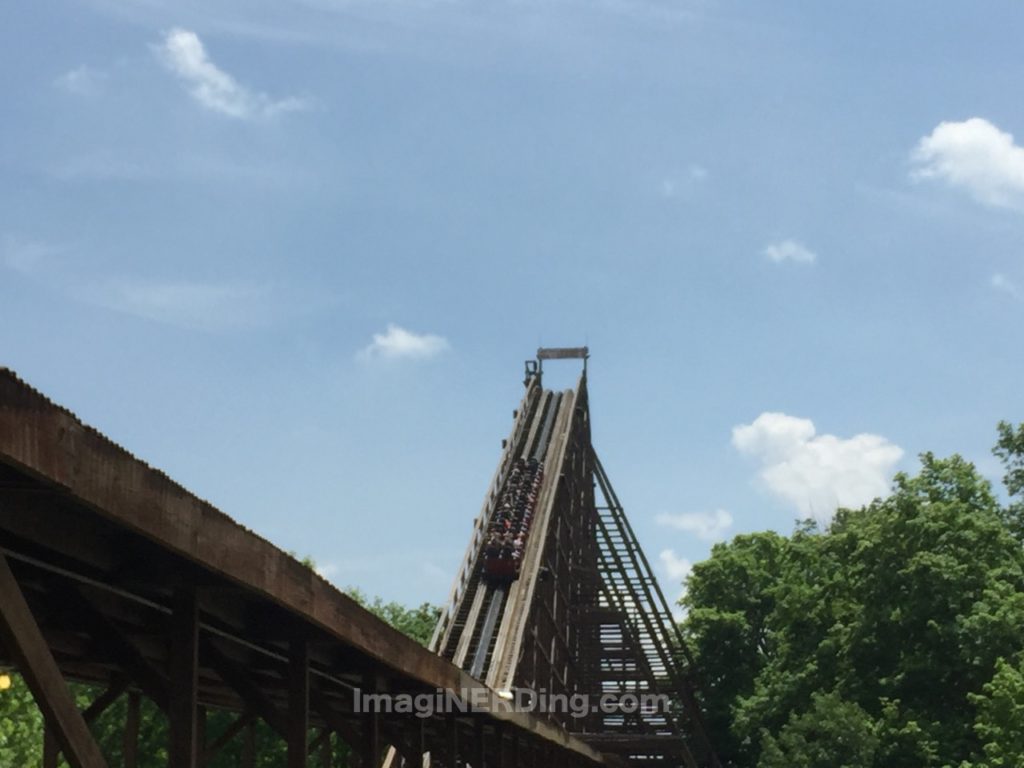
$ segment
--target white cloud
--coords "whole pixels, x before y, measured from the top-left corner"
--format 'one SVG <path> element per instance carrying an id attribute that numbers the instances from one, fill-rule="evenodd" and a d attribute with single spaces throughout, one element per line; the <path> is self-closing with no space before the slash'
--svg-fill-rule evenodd
<path id="1" fill-rule="evenodd" d="M 82 65 L 61 75 L 54 80 L 55 86 L 70 93 L 80 96 L 89 96 L 94 95 L 100 91 L 107 76 L 101 71 Z"/>
<path id="2" fill-rule="evenodd" d="M 780 413 L 764 412 L 750 424 L 733 427 L 732 442 L 735 448 L 758 459 L 761 465 L 759 477 L 769 491 L 792 505 L 802 514 L 826 523 L 838 507 L 857 507 L 887 494 L 893 470 L 904 454 L 901 448 L 880 435 L 861 434 L 845 439 L 829 434 L 817 435 L 813 421 Z"/>
<path id="3" fill-rule="evenodd" d="M 920 139 L 911 156 L 916 166 L 911 175 L 916 180 L 940 180 L 950 186 L 964 189 L 981 203 L 993 206 L 1024 209 L 1024 149 L 1015 144 L 1014 137 L 982 118 L 974 117 L 962 122 L 942 122 L 927 136 Z"/>
<path id="4" fill-rule="evenodd" d="M 692 564 L 689 560 L 677 556 L 674 550 L 670 549 L 666 549 L 659 554 L 659 558 L 662 564 L 664 570 L 669 579 L 674 582 L 681 582 L 689 575 L 692 570 Z"/>
<path id="5" fill-rule="evenodd" d="M 338 573 L 340 569 L 338 565 L 334 563 L 326 563 L 324 564 L 317 564 L 314 571 L 322 578 L 328 581 L 332 581 L 332 577 Z"/>
<path id="6" fill-rule="evenodd" d="M 385 332 L 373 335 L 372 343 L 358 353 L 359 359 L 426 359 L 434 357 L 450 348 L 449 342 L 443 337 L 431 334 L 417 334 L 394 324 L 389 324 Z"/>
<path id="7" fill-rule="evenodd" d="M 991 278 L 990 285 L 995 290 L 1003 293 L 1019 301 L 1024 299 L 1024 294 L 1018 285 L 1002 274 L 996 273 Z"/>
<path id="8" fill-rule="evenodd" d="M 733 520 L 732 514 L 725 510 L 719 509 L 712 512 L 703 512 L 672 514 L 665 513 L 657 515 L 656 520 L 657 524 L 677 529 L 694 535 L 698 538 L 707 541 L 717 541 L 722 539 L 724 532 L 732 526 Z"/>
<path id="9" fill-rule="evenodd" d="M 663 570 L 673 587 L 679 587 L 691 573 L 693 565 L 688 559 L 677 556 L 673 549 L 664 549 L 659 555 Z M 684 586 L 677 594 L 675 599 L 671 601 L 671 605 L 674 617 L 677 622 L 682 621 L 685 615 L 678 605 L 686 591 Z"/>
<path id="10" fill-rule="evenodd" d="M 247 119 L 273 116 L 279 113 L 304 109 L 308 106 L 306 101 L 298 98 L 272 99 L 265 94 L 251 91 L 240 84 L 229 74 L 218 67 L 211 61 L 199 37 L 192 31 L 176 28 L 168 32 L 158 50 L 161 58 L 168 68 L 190 86 L 190 93 L 195 100 L 208 109 L 234 118 Z"/>
<path id="11" fill-rule="evenodd" d="M 790 261 L 795 263 L 812 264 L 817 260 L 817 255 L 802 244 L 792 239 L 788 239 L 783 241 L 768 245 L 762 253 L 772 262 L 779 263 Z"/>
<path id="12" fill-rule="evenodd" d="M 270 291 L 261 287 L 243 284 L 153 280 L 118 278 L 90 284 L 74 290 L 78 297 L 90 303 L 130 315 L 189 329 L 222 330 L 257 325 L 264 321 L 270 310 L 267 301 Z"/>

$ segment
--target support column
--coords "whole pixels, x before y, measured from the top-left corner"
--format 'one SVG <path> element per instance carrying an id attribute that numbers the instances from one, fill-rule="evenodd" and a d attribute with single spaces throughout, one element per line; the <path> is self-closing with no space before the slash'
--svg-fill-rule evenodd
<path id="1" fill-rule="evenodd" d="M 484 768 L 485 756 L 485 739 L 484 722 L 482 717 L 478 716 L 474 721 L 474 740 L 473 747 L 472 768 Z"/>
<path id="2" fill-rule="evenodd" d="M 5 556 L 0 555 L 0 642 L 13 657 L 56 740 L 72 768 L 107 768 L 106 762 L 79 711 L 29 607 Z"/>
<path id="3" fill-rule="evenodd" d="M 449 715 L 446 719 L 446 758 L 448 768 L 458 768 L 459 764 L 458 756 L 459 750 L 458 725 L 457 721 L 454 715 Z"/>
<path id="4" fill-rule="evenodd" d="M 123 737 L 123 754 L 124 768 L 137 768 L 138 760 L 138 749 L 140 718 L 141 700 L 140 693 L 131 690 L 128 695 L 126 719 Z"/>
<path id="5" fill-rule="evenodd" d="M 510 738 L 509 759 L 508 761 L 512 768 L 520 768 L 520 741 L 518 729 L 512 728 L 510 731 Z"/>
<path id="6" fill-rule="evenodd" d="M 363 741 L 361 753 L 361 763 L 364 768 L 375 768 L 380 756 L 380 729 L 379 714 L 375 706 L 372 710 L 362 715 L 363 721 Z"/>
<path id="7" fill-rule="evenodd" d="M 245 728 L 242 748 L 241 761 L 241 768 L 255 768 L 256 749 L 255 730 L 255 721 L 250 721 Z"/>
<path id="8" fill-rule="evenodd" d="M 500 721 L 495 727 L 495 743 L 493 753 L 493 768 L 505 768 L 504 726 Z"/>
<path id="9" fill-rule="evenodd" d="M 288 768 L 306 768 L 308 755 L 309 691 L 309 653 L 307 641 L 297 633 L 291 642 L 288 675 L 288 697 L 287 730 L 288 753 L 287 762 Z"/>
<path id="10" fill-rule="evenodd" d="M 245 712 L 239 716 L 223 730 L 219 736 L 211 742 L 207 743 L 205 733 L 200 742 L 206 745 L 198 759 L 200 766 L 207 766 L 224 747 L 232 741 L 239 733 L 243 732 L 246 727 L 255 717 L 251 712 Z"/>
<path id="11" fill-rule="evenodd" d="M 199 768 L 203 768 L 206 764 L 206 754 L 208 745 L 207 722 L 207 711 L 205 706 L 197 705 L 196 712 L 196 764 Z"/>
<path id="12" fill-rule="evenodd" d="M 57 768 L 59 756 L 59 748 L 52 728 L 48 722 L 44 724 L 43 753 L 42 762 L 43 768 Z"/>
<path id="13" fill-rule="evenodd" d="M 424 762 L 424 757 L 428 749 L 426 742 L 425 726 L 425 722 L 423 718 L 416 718 L 414 738 L 415 751 L 417 759 L 412 768 L 423 768 Z"/>
<path id="14" fill-rule="evenodd" d="M 321 745 L 321 768 L 331 768 L 333 763 L 333 732 L 328 729 L 324 739 Z"/>
<path id="15" fill-rule="evenodd" d="M 197 768 L 198 746 L 197 707 L 198 679 L 198 602 L 195 589 L 188 587 L 178 588 L 174 596 L 171 623 L 171 643 L 169 651 L 169 705 L 168 709 L 169 731 L 168 763 L 171 768 Z"/>

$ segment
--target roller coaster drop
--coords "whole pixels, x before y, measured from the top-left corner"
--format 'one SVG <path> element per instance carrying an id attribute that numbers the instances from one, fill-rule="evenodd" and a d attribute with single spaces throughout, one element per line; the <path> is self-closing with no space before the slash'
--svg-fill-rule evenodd
<path id="1" fill-rule="evenodd" d="M 675 703 L 668 711 L 631 711 L 626 707 L 592 712 L 583 716 L 552 713 L 547 716 L 602 752 L 613 753 L 633 764 L 685 765 L 689 768 L 716 768 L 719 764 L 705 734 L 695 692 L 696 670 L 669 607 L 591 443 L 586 370 L 587 348 L 539 349 L 537 359 L 526 363 L 525 393 L 473 531 L 467 551 L 430 647 L 506 698 L 527 691 L 611 699 L 645 693 L 664 694 Z M 557 392 L 542 388 L 544 360 L 582 359 L 585 366 L 575 389 Z"/>

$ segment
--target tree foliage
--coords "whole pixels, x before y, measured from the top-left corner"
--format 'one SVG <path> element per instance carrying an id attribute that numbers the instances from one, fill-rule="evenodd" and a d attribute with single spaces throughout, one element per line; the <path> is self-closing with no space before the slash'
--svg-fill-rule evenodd
<path id="1" fill-rule="evenodd" d="M 773 533 L 747 534 L 715 547 L 709 560 L 695 566 L 687 586 L 685 629 L 698 660 L 712 738 L 725 765 L 759 768 L 782 766 L 841 766 L 873 768 L 985 767 L 1023 765 L 1024 679 L 1019 660 L 1024 649 L 1024 556 L 1014 504 L 1002 508 L 988 483 L 971 464 L 956 456 L 944 460 L 924 453 L 917 476 L 897 475 L 892 495 L 857 510 L 840 510 L 825 531 L 808 522 L 787 538 Z M 1024 429 L 1003 424 L 996 452 L 1007 466 L 1007 489 L 1014 499 L 1024 491 Z"/>
<path id="2" fill-rule="evenodd" d="M 42 719 L 31 694 L 24 680 L 19 675 L 10 675 L 11 686 L 7 689 L 0 691 L 0 766 L 36 766 L 41 764 L 43 731 Z"/>
<path id="3" fill-rule="evenodd" d="M 425 646 L 429 644 L 441 612 L 440 608 L 429 603 L 424 603 L 417 607 L 409 608 L 397 602 L 385 602 L 379 596 L 369 599 L 359 589 L 351 588 L 346 593 L 370 611 L 396 629 Z"/>
<path id="4" fill-rule="evenodd" d="M 1024 663 L 999 660 L 993 679 L 984 686 L 982 694 L 970 696 L 978 709 L 974 729 L 981 742 L 984 758 L 977 763 L 977 768 L 1014 768 L 1024 765 Z"/>

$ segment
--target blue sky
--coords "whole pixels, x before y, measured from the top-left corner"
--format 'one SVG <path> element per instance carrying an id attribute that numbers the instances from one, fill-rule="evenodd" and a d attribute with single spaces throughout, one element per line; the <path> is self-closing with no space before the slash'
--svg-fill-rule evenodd
<path id="1" fill-rule="evenodd" d="M 768 527 L 788 532 L 797 517 L 828 518 L 836 504 L 859 504 L 886 490 L 894 470 L 913 470 L 919 451 L 962 452 L 994 479 L 1000 474 L 989 453 L 998 419 L 1023 420 L 1024 166 L 1020 3 L 900 3 L 528 0 L 475 3 L 458 0 L 88 0 L 7 5 L 0 26 L 0 165 L 0 361 L 116 440 L 282 547 L 313 556 L 334 582 L 411 603 L 444 599 L 521 393 L 521 365 L 539 345 L 590 345 L 594 442 L 668 593 L 717 538 Z M 550 367 L 550 383 L 570 386 L 577 370 Z"/>

